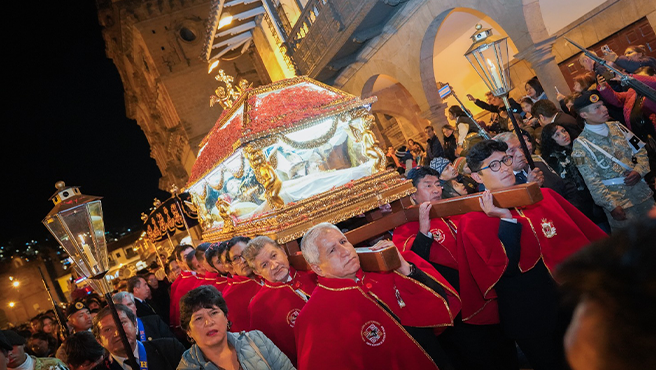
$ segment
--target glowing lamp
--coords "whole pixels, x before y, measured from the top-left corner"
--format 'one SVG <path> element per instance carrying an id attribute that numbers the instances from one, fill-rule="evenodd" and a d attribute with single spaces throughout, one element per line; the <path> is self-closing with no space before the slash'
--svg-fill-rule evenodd
<path id="1" fill-rule="evenodd" d="M 513 125 L 513 129 L 517 136 L 530 168 L 534 168 L 534 162 L 526 144 L 519 125 L 512 112 L 508 98 L 508 94 L 512 89 L 512 83 L 510 77 L 509 55 L 508 48 L 508 38 L 494 35 L 491 29 L 483 29 L 482 25 L 476 24 L 476 31 L 471 37 L 473 43 L 465 54 L 466 58 L 494 96 L 501 97 L 504 103 L 510 119 Z"/>

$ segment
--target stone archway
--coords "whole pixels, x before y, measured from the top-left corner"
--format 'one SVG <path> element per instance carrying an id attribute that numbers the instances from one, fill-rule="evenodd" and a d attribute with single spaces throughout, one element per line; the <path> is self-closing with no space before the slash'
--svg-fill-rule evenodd
<path id="1" fill-rule="evenodd" d="M 364 84 L 361 96 L 364 98 L 376 95 L 379 100 L 371 106 L 371 111 L 377 119 L 377 128 L 381 137 L 381 145 L 397 147 L 406 143 L 409 138 L 418 141 L 425 141 L 425 136 L 422 128 L 431 123 L 421 117 L 421 112 L 417 103 L 405 86 L 393 77 L 382 74 L 377 74 L 370 77 Z"/>

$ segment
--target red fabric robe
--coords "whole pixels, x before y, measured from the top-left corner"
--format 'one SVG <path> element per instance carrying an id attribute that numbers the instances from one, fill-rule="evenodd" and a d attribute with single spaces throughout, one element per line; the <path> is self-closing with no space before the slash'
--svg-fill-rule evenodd
<path id="1" fill-rule="evenodd" d="M 317 283 L 317 277 L 312 271 L 297 271 L 290 267 L 290 275 L 293 279 L 286 283 L 274 283 L 266 281 L 264 285 L 249 304 L 250 320 L 250 330 L 261 330 L 290 360 L 294 366 L 297 362 L 296 347 L 294 332 L 295 321 L 298 315 L 315 288 Z"/>
<path id="2" fill-rule="evenodd" d="M 429 261 L 438 264 L 458 270 L 456 239 L 456 225 L 458 217 L 454 219 L 444 218 L 434 218 L 430 220 L 430 231 L 433 235 L 433 241 L 430 252 Z M 419 230 L 419 221 L 413 221 L 400 226 L 394 229 L 392 242 L 402 251 L 410 251 Z"/>
<path id="3" fill-rule="evenodd" d="M 218 273 L 209 272 L 202 276 L 197 274 L 198 280 L 197 287 L 205 285 L 210 285 L 214 286 L 222 293 L 227 285 L 227 278 Z"/>
<path id="4" fill-rule="evenodd" d="M 223 295 L 228 307 L 228 320 L 232 323 L 230 332 L 250 331 L 250 317 L 248 307 L 254 296 L 258 293 L 262 286 L 260 281 L 245 277 L 234 275 L 228 281 L 228 286 L 223 290 Z"/>
<path id="5" fill-rule="evenodd" d="M 463 321 L 470 324 L 484 325 L 499 323 L 499 316 L 494 287 L 501 278 L 508 264 L 508 260 L 504 247 L 498 237 L 498 232 L 501 219 L 489 217 L 482 212 L 470 212 L 461 218 L 457 235 L 460 284 L 460 294 L 462 302 L 462 313 Z M 542 188 L 543 200 L 533 205 L 512 209 L 511 214 L 522 226 L 520 242 L 521 246 L 519 268 L 521 272 L 528 272 L 542 259 L 546 267 L 552 274 L 557 266 L 569 256 L 590 243 L 607 235 L 577 209 L 558 194 L 547 188 Z"/>
<path id="6" fill-rule="evenodd" d="M 433 291 L 412 279 L 397 273 L 365 273 L 360 270 L 357 274 L 358 282 L 348 279 L 319 278 L 317 287 L 297 318 L 294 329 L 298 354 L 298 369 L 326 370 L 345 369 L 438 369 L 429 356 L 402 326 L 431 327 L 451 326 L 453 322 L 446 300 Z M 375 300 L 382 302 L 399 319 L 400 323 Z"/>
<path id="7" fill-rule="evenodd" d="M 198 280 L 194 271 L 182 271 L 180 275 L 176 279 L 172 285 L 171 290 L 170 313 L 170 325 L 174 327 L 180 326 L 180 320 L 179 301 L 189 291 L 197 287 Z"/>

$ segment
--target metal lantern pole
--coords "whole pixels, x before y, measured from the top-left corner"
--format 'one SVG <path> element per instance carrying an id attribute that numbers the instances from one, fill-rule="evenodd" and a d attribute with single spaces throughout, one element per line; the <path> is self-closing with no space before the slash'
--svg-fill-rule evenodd
<path id="1" fill-rule="evenodd" d="M 79 187 L 67 186 L 61 181 L 56 183 L 57 192 L 50 199 L 55 205 L 42 222 L 73 260 L 75 269 L 80 275 L 86 277 L 95 289 L 103 293 L 109 305 L 116 326 L 128 358 L 128 362 L 133 369 L 139 369 L 139 365 L 135 357 L 111 297 L 111 290 L 104 277 L 109 270 L 103 218 L 100 197 L 91 196 L 80 194 Z"/>
<path id="2" fill-rule="evenodd" d="M 494 96 L 502 98 L 514 130 L 517 136 L 530 168 L 533 169 L 535 165 L 518 123 L 514 116 L 507 96 L 512 88 L 512 83 L 510 77 L 507 37 L 500 38 L 492 35 L 492 29 L 482 29 L 482 25 L 478 24 L 476 27 L 476 31 L 471 37 L 473 43 L 465 54 L 466 58 Z"/>
<path id="3" fill-rule="evenodd" d="M 440 88 L 444 87 L 448 87 L 448 93 L 442 97 L 442 99 L 446 98 L 450 93 L 454 97 L 459 104 L 461 108 L 474 124 L 477 128 L 480 136 L 487 140 L 491 139 L 487 131 L 481 127 L 472 114 L 470 110 L 468 110 L 461 100 L 458 97 L 454 89 L 449 86 L 447 82 L 446 86 L 445 84 L 439 83 L 437 84 L 442 86 Z"/>
<path id="4" fill-rule="evenodd" d="M 68 337 L 68 331 L 66 330 L 67 326 L 66 327 L 65 322 L 62 318 L 62 315 L 58 306 L 53 296 L 43 273 L 40 267 L 37 268 L 41 276 L 41 278 L 54 310 L 56 320 L 58 323 L 60 332 L 59 336 L 65 339 Z"/>

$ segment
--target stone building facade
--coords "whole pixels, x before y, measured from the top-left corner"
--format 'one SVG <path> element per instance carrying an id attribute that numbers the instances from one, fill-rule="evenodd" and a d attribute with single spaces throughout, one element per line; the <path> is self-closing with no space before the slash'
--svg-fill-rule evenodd
<path id="1" fill-rule="evenodd" d="M 162 190 L 169 190 L 173 184 L 181 188 L 185 185 L 198 150 L 198 144 L 214 124 L 221 113 L 221 106 L 209 107 L 209 98 L 217 87 L 217 83 L 208 72 L 207 63 L 199 59 L 205 33 L 205 23 L 211 3 L 206 0 L 176 0 L 120 1 L 97 0 L 99 21 L 103 29 L 107 57 L 112 59 L 118 70 L 124 86 L 126 113 L 128 118 L 136 120 L 150 144 L 151 152 L 162 174 L 159 185 Z M 222 62 L 221 68 L 231 75 L 247 79 L 257 85 L 262 83 L 254 62 L 260 58 L 252 50 L 232 60 Z"/>
<path id="2" fill-rule="evenodd" d="M 166 188 L 170 184 L 183 185 L 197 151 L 197 145 L 215 122 L 221 110 L 210 109 L 206 102 L 218 84 L 207 72 L 208 64 L 216 60 L 228 74 L 240 74 L 258 85 L 301 73 L 359 96 L 379 96 L 371 111 L 377 116 L 380 143 L 397 147 L 410 138 L 423 140 L 423 129 L 427 124 L 438 128 L 449 123 L 444 110 L 455 102 L 453 98 L 439 99 L 437 83 L 448 81 L 477 117 L 485 113 L 464 98 L 467 93 L 482 99 L 486 88 L 463 56 L 475 25 L 479 23 L 510 39 L 511 75 L 515 88 L 510 95 L 517 99 L 525 95 L 523 83 L 535 75 L 539 78 L 549 98 L 555 101 L 556 89 L 565 94 L 571 91 L 563 70 L 577 71 L 571 59 L 580 52 L 565 41 L 566 37 L 588 48 L 593 48 L 640 22 L 641 43 L 649 41 L 648 50 L 656 54 L 656 2 L 648 0 L 459 0 L 188 0 L 109 1 L 98 0 L 99 18 L 104 30 L 108 56 L 116 63 L 124 83 L 128 116 L 137 120 L 151 144 L 151 152 L 163 174 L 159 187 Z M 236 17 L 230 24 L 216 28 L 227 15 Z"/>

